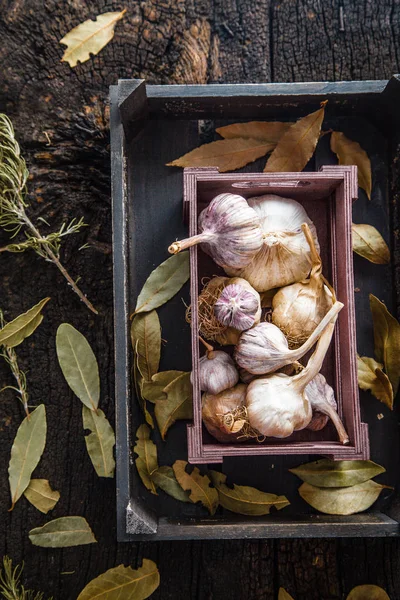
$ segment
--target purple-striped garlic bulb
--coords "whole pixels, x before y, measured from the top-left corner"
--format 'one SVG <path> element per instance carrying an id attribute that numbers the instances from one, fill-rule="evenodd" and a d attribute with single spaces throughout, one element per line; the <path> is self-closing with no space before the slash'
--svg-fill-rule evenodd
<path id="1" fill-rule="evenodd" d="M 241 278 L 233 278 L 227 286 L 222 291 L 214 306 L 214 313 L 218 321 L 222 324 L 228 327 L 232 327 L 239 331 L 244 331 L 259 323 L 261 318 L 261 305 L 259 293 L 245 280 Z"/>
<path id="2" fill-rule="evenodd" d="M 172 243 L 168 249 L 171 254 L 175 254 L 198 243 L 204 252 L 212 257 L 215 262 L 223 268 L 241 269 L 247 266 L 263 245 L 263 236 L 259 219 L 256 211 L 251 208 L 243 197 L 235 194 L 224 193 L 215 197 L 210 203 L 200 214 L 198 220 L 198 234 L 189 238 Z"/>
<path id="3" fill-rule="evenodd" d="M 217 351 L 200 337 L 201 342 L 206 346 L 206 354 L 200 358 L 199 365 L 199 381 L 201 390 L 211 394 L 216 395 L 223 391 L 236 385 L 239 380 L 239 374 L 232 358 L 224 351 Z"/>

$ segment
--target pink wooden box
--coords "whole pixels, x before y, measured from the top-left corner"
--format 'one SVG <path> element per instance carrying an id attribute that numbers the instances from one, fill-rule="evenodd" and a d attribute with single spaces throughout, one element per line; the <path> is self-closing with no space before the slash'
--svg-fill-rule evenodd
<path id="1" fill-rule="evenodd" d="M 344 446 L 337 441 L 336 431 L 330 422 L 323 430 L 316 432 L 306 430 L 300 431 L 285 439 L 268 438 L 264 443 L 254 441 L 228 444 L 220 443 L 208 433 L 202 424 L 201 397 L 198 374 L 198 361 L 204 349 L 199 348 L 197 302 L 202 278 L 224 273 L 198 246 L 190 248 L 190 258 L 192 322 L 193 400 L 193 423 L 188 426 L 188 460 L 192 463 L 221 463 L 224 457 L 263 455 L 314 454 L 327 456 L 335 460 L 369 458 L 368 425 L 361 422 L 357 381 L 353 267 L 351 227 L 352 221 L 352 203 L 357 197 L 357 167 L 325 166 L 318 172 L 286 173 L 259 173 L 221 174 L 215 168 L 190 168 L 184 170 L 184 214 L 189 223 L 189 236 L 197 235 L 197 221 L 199 213 L 218 193 L 227 192 L 238 193 L 246 198 L 270 193 L 292 198 L 301 203 L 316 226 L 320 244 L 325 276 L 331 281 L 344 308 L 340 312 L 333 341 L 324 363 L 322 371 L 330 385 L 334 388 L 339 412 L 350 438 L 350 445 Z"/>

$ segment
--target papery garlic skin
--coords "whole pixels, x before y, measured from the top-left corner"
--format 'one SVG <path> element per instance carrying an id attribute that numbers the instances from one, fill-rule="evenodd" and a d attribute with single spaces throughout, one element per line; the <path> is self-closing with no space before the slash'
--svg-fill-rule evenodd
<path id="1" fill-rule="evenodd" d="M 254 257 L 251 262 L 241 269 L 229 267 L 224 269 L 228 274 L 243 277 L 259 292 L 264 292 L 274 288 L 282 287 L 292 283 L 298 282 L 307 277 L 311 269 L 311 262 L 310 249 L 301 229 L 302 223 L 307 223 L 315 240 L 315 245 L 319 251 L 319 246 L 315 227 L 302 206 L 295 200 L 274 195 L 266 195 L 248 199 L 249 206 L 254 209 L 258 216 L 262 228 L 264 240 L 262 248 Z"/>
<path id="2" fill-rule="evenodd" d="M 327 383 L 325 377 L 320 373 L 306 386 L 306 393 L 311 405 L 317 403 L 320 396 L 323 396 L 328 404 L 337 412 L 337 405 L 333 388 Z M 312 419 L 306 428 L 313 431 L 318 431 L 323 429 L 329 421 L 329 416 L 317 410 L 313 410 L 313 414 Z"/>
<path id="3" fill-rule="evenodd" d="M 241 423 L 231 431 L 232 426 L 231 423 L 232 419 L 226 418 L 243 407 L 244 407 L 247 387 L 245 384 L 238 384 L 234 387 L 224 391 L 216 395 L 205 393 L 202 397 L 202 417 L 204 425 L 211 435 L 221 442 L 229 442 L 246 441 L 246 438 L 240 435 L 240 431 L 235 431 L 240 427 Z"/>
<path id="4" fill-rule="evenodd" d="M 333 390 L 326 381 L 325 377 L 320 373 L 311 380 L 306 389 L 306 393 L 311 405 L 313 412 L 326 415 L 330 418 L 337 431 L 339 437 L 339 441 L 343 444 L 349 444 L 350 440 L 346 430 L 336 410 L 337 407 Z"/>
<path id="5" fill-rule="evenodd" d="M 293 393 L 291 377 L 281 373 L 255 380 L 249 384 L 246 396 L 246 404 L 249 422 L 252 427 L 263 435 L 269 437 L 284 438 L 290 436 L 294 432 L 305 428 L 312 419 L 312 409 L 305 393 Z"/>
<path id="6" fill-rule="evenodd" d="M 227 267 L 238 269 L 245 267 L 259 251 L 263 244 L 263 236 L 257 213 L 249 206 L 244 198 L 236 194 L 226 193 L 216 196 L 200 214 L 198 220 L 198 235 L 173 243 L 168 249 L 170 253 L 175 254 L 193 245 L 200 244 L 203 251 L 212 257 L 215 262 L 223 268 Z"/>
<path id="7" fill-rule="evenodd" d="M 200 358 L 199 365 L 199 381 L 201 390 L 215 395 L 236 385 L 239 380 L 239 374 L 232 358 L 226 352 L 213 350 L 207 352 L 204 356 Z"/>
<path id="8" fill-rule="evenodd" d="M 219 322 L 228 327 L 232 327 L 239 331 L 244 331 L 259 323 L 261 318 L 261 303 L 259 294 L 247 281 L 242 278 L 231 278 L 227 286 L 222 291 L 214 306 L 214 313 Z"/>
<path id="9" fill-rule="evenodd" d="M 309 278 L 297 283 L 281 288 L 274 296 L 272 300 L 272 322 L 282 330 L 287 338 L 290 348 L 296 348 L 305 342 L 322 319 L 332 306 L 335 300 L 334 295 L 325 283 L 322 273 L 322 264 L 321 259 L 316 249 L 312 233 L 308 225 L 304 222 L 302 229 L 310 248 L 312 263 L 312 269 Z"/>

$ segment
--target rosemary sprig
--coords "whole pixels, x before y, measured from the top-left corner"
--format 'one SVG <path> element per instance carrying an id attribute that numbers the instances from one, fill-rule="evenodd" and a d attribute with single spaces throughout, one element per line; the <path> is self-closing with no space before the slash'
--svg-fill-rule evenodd
<path id="1" fill-rule="evenodd" d="M 56 265 L 72 288 L 89 309 L 97 315 L 97 311 L 80 289 L 60 261 L 59 254 L 62 238 L 78 231 L 85 225 L 83 219 L 78 220 L 74 219 L 68 224 L 63 224 L 59 231 L 43 236 L 27 215 L 26 210 L 28 206 L 26 199 L 28 172 L 25 161 L 21 155 L 19 145 L 15 138 L 14 130 L 10 119 L 4 114 L 0 114 L 0 227 L 10 233 L 13 239 L 23 228 L 26 239 L 19 243 L 13 243 L 1 248 L 0 252 L 22 252 L 28 249 L 32 249 L 40 256 Z"/>
<path id="2" fill-rule="evenodd" d="M 19 367 L 16 352 L 14 348 L 10 348 L 5 346 L 0 346 L 0 355 L 5 359 L 9 366 L 16 382 L 16 386 L 6 386 L 0 389 L 0 393 L 6 389 L 10 389 L 16 392 L 24 408 L 28 420 L 30 416 L 28 402 L 29 397 L 26 385 L 26 375 Z M 6 324 L 1 308 L 0 311 L 0 328 L 3 328 Z"/>
<path id="3" fill-rule="evenodd" d="M 0 592 L 3 598 L 7 600 L 44 600 L 44 595 L 40 592 L 35 592 L 31 590 L 26 590 L 20 581 L 24 566 L 23 563 L 20 567 L 18 564 L 15 568 L 13 568 L 11 559 L 6 555 L 3 559 L 3 567 L 0 572 Z"/>

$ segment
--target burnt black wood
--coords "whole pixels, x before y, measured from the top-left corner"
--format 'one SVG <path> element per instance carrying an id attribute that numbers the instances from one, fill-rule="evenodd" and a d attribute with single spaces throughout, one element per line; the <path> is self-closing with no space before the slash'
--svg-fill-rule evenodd
<path id="1" fill-rule="evenodd" d="M 215 600 L 276 599 L 280 584 L 297 600 L 338 600 L 346 597 L 353 585 L 373 582 L 386 588 L 392 600 L 400 595 L 400 548 L 398 539 L 322 539 L 242 540 L 116 543 L 115 482 L 98 479 L 87 456 L 82 434 L 81 407 L 63 381 L 54 352 L 54 336 L 59 322 L 70 321 L 88 337 L 100 361 L 102 391 L 101 406 L 113 423 L 114 409 L 114 368 L 113 353 L 110 170 L 107 99 L 109 86 L 120 79 L 146 78 L 150 84 L 289 82 L 387 79 L 400 70 L 400 8 L 394 0 L 361 3 L 348 0 L 329 0 L 322 2 L 259 0 L 200 0 L 151 0 L 130 3 L 124 21 L 118 24 L 114 40 L 97 56 L 73 69 L 60 61 L 64 48 L 57 43 L 71 28 L 103 11 L 120 10 L 126 5 L 111 0 L 64 2 L 28 0 L 0 0 L 0 109 L 11 115 L 31 172 L 30 189 L 31 211 L 57 225 L 80 214 L 91 226 L 66 242 L 61 256 L 73 276 L 82 276 L 81 286 L 102 314 L 94 319 L 69 290 L 56 270 L 31 254 L 12 256 L 0 254 L 0 300 L 8 318 L 14 317 L 48 293 L 52 298 L 45 319 L 35 335 L 18 349 L 21 363 L 28 373 L 32 404 L 46 402 L 49 428 L 46 451 L 35 475 L 48 478 L 62 497 L 52 516 L 84 515 L 95 531 L 99 544 L 63 550 L 48 550 L 32 547 L 26 532 L 52 518 L 40 514 L 22 498 L 10 515 L 7 470 L 11 443 L 23 414 L 11 391 L 2 393 L 0 411 L 1 434 L 0 523 L 2 530 L 0 552 L 25 563 L 26 583 L 59 600 L 75 599 L 88 581 L 110 567 L 120 564 L 138 566 L 144 557 L 155 559 L 160 569 L 162 585 L 153 598 Z M 390 182 L 393 194 L 391 237 L 395 263 L 399 265 L 396 203 L 399 188 L 398 161 L 394 165 Z M 0 386 L 11 382 L 6 368 L 0 363 Z M 204 142 L 212 129 L 204 122 L 201 135 Z M 91 242 L 89 250 L 77 252 L 85 241 Z M 368 406 L 376 402 L 367 395 Z M 359 318 L 370 319 L 367 311 Z M 382 407 L 376 403 L 375 415 Z"/>

